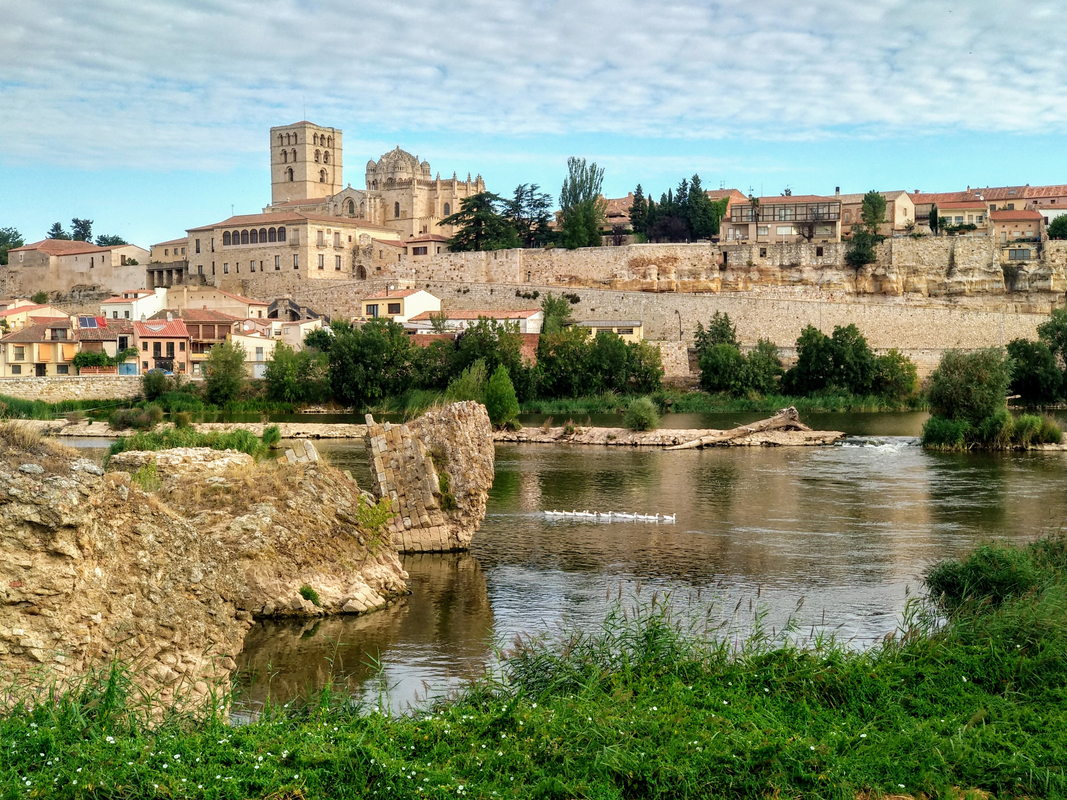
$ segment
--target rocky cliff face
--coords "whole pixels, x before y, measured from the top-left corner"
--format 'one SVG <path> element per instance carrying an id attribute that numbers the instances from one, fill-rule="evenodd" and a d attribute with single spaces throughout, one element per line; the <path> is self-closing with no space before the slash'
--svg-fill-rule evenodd
<path id="1" fill-rule="evenodd" d="M 315 615 L 333 611 L 357 613 L 382 607 L 405 591 L 406 574 L 387 538 L 360 523 L 360 491 L 349 478 L 324 464 L 255 464 L 243 454 L 199 450 L 151 454 L 128 454 L 112 466 L 132 470 L 107 473 L 69 449 L 39 439 L 16 425 L 0 425 L 0 596 L 0 664 L 6 671 L 42 673 L 35 682 L 59 682 L 117 658 L 134 666 L 138 682 L 161 702 L 169 703 L 180 685 L 203 699 L 213 685 L 228 678 L 254 615 Z M 321 606 L 299 595 L 304 585 L 314 590 Z"/>

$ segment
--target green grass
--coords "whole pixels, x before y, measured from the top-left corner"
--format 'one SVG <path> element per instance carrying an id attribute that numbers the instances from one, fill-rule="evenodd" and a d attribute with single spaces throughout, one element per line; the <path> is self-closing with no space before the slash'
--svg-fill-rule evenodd
<path id="1" fill-rule="evenodd" d="M 967 420 L 947 418 L 935 415 L 930 417 L 923 425 L 921 444 L 927 449 L 948 452 L 968 451 L 973 449 L 1001 451 L 1006 450 L 1027 449 L 1036 445 L 1061 443 L 1063 436 L 1062 430 L 1052 418 L 1028 414 L 1014 416 L 1006 409 L 1002 409 L 983 419 L 976 425 Z"/>
<path id="2" fill-rule="evenodd" d="M 998 560 L 982 549 L 956 565 L 976 579 L 960 581 L 951 596 L 954 609 L 913 602 L 897 637 L 860 653 L 830 639 L 816 639 L 803 648 L 760 630 L 746 640 L 714 635 L 695 614 L 683 614 L 661 599 L 611 611 L 599 629 L 554 640 L 522 640 L 505 653 L 499 673 L 472 681 L 456 696 L 417 713 L 392 716 L 381 702 L 364 704 L 326 688 L 285 706 L 270 706 L 251 724 L 231 728 L 219 714 L 173 713 L 156 725 L 146 723 L 127 674 L 113 669 L 31 708 L 20 705 L 0 719 L 0 797 L 433 798 L 620 798 L 795 797 L 852 800 L 860 795 L 907 794 L 937 798 L 960 797 L 956 790 L 980 790 L 1002 798 L 1067 798 L 1067 612 L 1064 588 L 1067 540 L 1055 536 Z M 1038 577 L 1014 590 L 1002 591 L 1006 561 Z M 936 577 L 941 566 L 930 574 L 938 597 L 951 595 Z M 26 695 L 13 686 L 4 693 L 8 700 Z M 991 569 L 994 589 L 983 582 Z"/>
<path id="3" fill-rule="evenodd" d="M 55 403 L 48 403 L 41 401 L 29 401 L 0 394 L 0 418 L 21 419 L 57 419 L 67 413 L 75 411 L 90 411 L 112 409 L 127 405 L 132 401 L 124 400 L 68 400 Z"/>
<path id="4" fill-rule="evenodd" d="M 237 429 L 226 431 L 216 431 L 200 432 L 190 427 L 167 427 L 156 430 L 142 431 L 130 436 L 120 438 L 111 445 L 105 460 L 118 453 L 129 451 L 155 451 L 174 448 L 207 447 L 220 450 L 233 449 L 249 454 L 258 459 L 266 454 L 269 448 L 259 437 L 247 430 Z"/>

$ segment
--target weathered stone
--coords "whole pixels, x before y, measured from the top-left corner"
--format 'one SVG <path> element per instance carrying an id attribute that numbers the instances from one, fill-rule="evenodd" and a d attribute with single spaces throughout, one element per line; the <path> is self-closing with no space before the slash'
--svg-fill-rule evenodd
<path id="1" fill-rule="evenodd" d="M 20 472 L 28 474 L 33 474 L 37 475 L 42 474 L 45 472 L 44 468 L 37 464 L 31 463 L 25 463 L 18 468 Z"/>

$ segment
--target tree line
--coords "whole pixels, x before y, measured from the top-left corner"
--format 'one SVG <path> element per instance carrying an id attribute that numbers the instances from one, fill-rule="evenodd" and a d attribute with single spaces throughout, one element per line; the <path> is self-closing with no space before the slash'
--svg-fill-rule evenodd
<path id="1" fill-rule="evenodd" d="M 690 180 L 682 179 L 676 190 L 669 190 L 661 196 L 658 204 L 645 196 L 642 185 L 638 184 L 634 192 L 634 199 L 629 210 L 631 229 L 640 239 L 653 242 L 683 242 L 717 237 L 729 203 L 729 197 L 713 201 L 707 196 L 698 174 L 694 174 Z"/>

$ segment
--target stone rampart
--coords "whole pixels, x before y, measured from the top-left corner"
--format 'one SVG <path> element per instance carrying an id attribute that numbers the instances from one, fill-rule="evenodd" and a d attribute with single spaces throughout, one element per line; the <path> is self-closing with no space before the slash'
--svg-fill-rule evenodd
<path id="1" fill-rule="evenodd" d="M 368 414 L 366 442 L 378 496 L 391 498 L 394 515 L 390 523 L 393 544 L 399 552 L 441 552 L 467 549 L 484 516 L 487 496 L 493 480 L 494 456 L 492 430 L 485 407 L 472 402 L 461 402 L 430 412 L 404 425 L 376 424 Z"/>
<path id="2" fill-rule="evenodd" d="M 121 376 L 113 374 L 92 375 L 0 378 L 0 394 L 25 400 L 54 403 L 66 400 L 112 400 L 133 398 L 141 394 L 141 380 L 139 376 Z"/>

